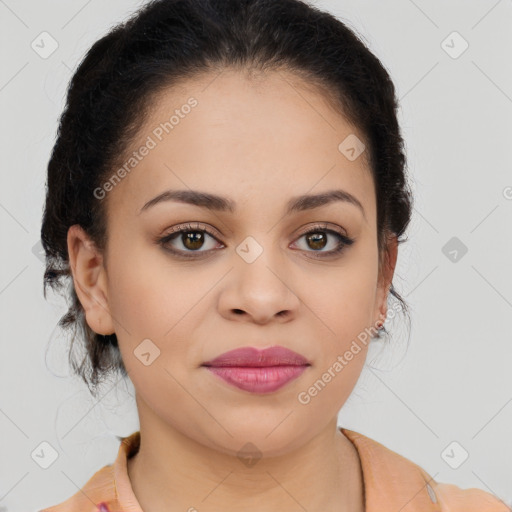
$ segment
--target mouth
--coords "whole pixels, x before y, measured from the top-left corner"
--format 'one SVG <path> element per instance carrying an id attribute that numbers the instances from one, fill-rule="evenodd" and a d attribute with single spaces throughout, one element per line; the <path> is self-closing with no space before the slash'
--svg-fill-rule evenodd
<path id="1" fill-rule="evenodd" d="M 200 365 L 229 384 L 246 391 L 263 394 L 273 392 L 281 388 L 291 381 L 299 377 L 311 364 L 306 358 L 295 352 L 280 346 L 275 346 L 262 350 L 252 347 L 245 347 L 227 352 L 210 361 L 206 362 Z"/>

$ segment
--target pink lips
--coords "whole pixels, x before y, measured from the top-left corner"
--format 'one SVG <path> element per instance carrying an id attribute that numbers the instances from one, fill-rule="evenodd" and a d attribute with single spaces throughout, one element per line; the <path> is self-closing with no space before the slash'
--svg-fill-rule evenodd
<path id="1" fill-rule="evenodd" d="M 255 393 L 269 393 L 275 391 L 302 374 L 310 364 L 308 360 L 295 352 L 280 346 L 276 346 L 261 350 L 251 347 L 240 348 L 225 353 L 210 361 L 203 363 L 204 367 L 227 382 L 241 389 Z"/>

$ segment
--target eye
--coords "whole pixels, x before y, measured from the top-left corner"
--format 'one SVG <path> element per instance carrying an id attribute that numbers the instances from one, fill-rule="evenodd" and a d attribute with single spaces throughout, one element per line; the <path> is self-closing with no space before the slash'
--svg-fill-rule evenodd
<path id="1" fill-rule="evenodd" d="M 206 226 L 199 224 L 195 224 L 189 223 L 189 224 L 178 226 L 170 233 L 157 241 L 168 250 L 176 255 L 186 257 L 197 257 L 193 254 L 183 254 L 187 252 L 208 253 L 214 249 L 200 250 L 203 246 L 207 237 L 217 240 L 216 235 Z M 178 248 L 176 245 L 172 245 L 171 242 L 177 242 Z"/>
<path id="2" fill-rule="evenodd" d="M 211 247 L 204 250 L 205 240 L 211 238 L 221 245 L 221 248 L 226 247 L 219 242 L 215 233 L 211 231 L 208 227 L 199 223 L 190 223 L 175 227 L 171 233 L 157 240 L 164 248 L 178 257 L 189 258 L 194 258 L 215 251 L 215 243 L 210 243 Z M 306 247 L 301 249 L 306 252 L 317 253 L 314 257 L 320 258 L 327 257 L 331 257 L 339 254 L 348 246 L 352 245 L 356 241 L 336 229 L 329 229 L 325 223 L 320 225 L 316 225 L 304 232 L 299 236 L 298 240 L 304 239 Z M 329 245 L 329 238 L 337 238 L 337 242 L 334 243 L 334 247 L 328 250 L 322 250 Z M 308 247 L 314 249 L 308 251 Z"/>
<path id="3" fill-rule="evenodd" d="M 299 238 L 300 241 L 304 237 L 306 247 L 313 248 L 313 251 L 304 250 L 307 252 L 319 253 L 313 257 L 321 258 L 338 255 L 348 246 L 353 244 L 354 240 L 343 233 L 333 229 L 328 229 L 328 224 L 323 224 L 314 226 L 303 233 Z M 322 250 L 329 245 L 329 238 L 331 237 L 337 238 L 338 241 L 334 243 L 334 247 L 329 250 Z"/>

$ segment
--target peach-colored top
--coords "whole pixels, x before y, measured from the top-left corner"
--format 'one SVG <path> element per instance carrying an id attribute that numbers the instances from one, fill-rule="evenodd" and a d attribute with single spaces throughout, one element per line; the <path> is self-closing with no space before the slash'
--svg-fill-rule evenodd
<path id="1" fill-rule="evenodd" d="M 451 484 L 437 483 L 420 467 L 397 453 L 390 450 L 381 444 L 357 432 L 341 428 L 341 432 L 352 442 L 359 454 L 363 472 L 365 503 L 365 512 L 510 512 L 509 508 L 501 501 L 485 491 L 478 489 L 462 489 Z M 127 459 L 137 452 L 140 442 L 140 430 L 123 439 L 122 437 L 117 458 L 113 464 L 105 466 L 94 474 L 81 490 L 61 504 L 43 509 L 38 512 L 143 512 L 131 487 L 127 469 Z"/>

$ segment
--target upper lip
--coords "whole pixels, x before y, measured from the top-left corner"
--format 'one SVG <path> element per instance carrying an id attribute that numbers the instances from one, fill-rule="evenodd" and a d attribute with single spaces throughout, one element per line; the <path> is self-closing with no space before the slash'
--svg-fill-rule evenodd
<path id="1" fill-rule="evenodd" d="M 244 347 L 232 350 L 222 354 L 214 359 L 203 363 L 202 366 L 257 367 L 282 366 L 299 366 L 310 365 L 309 361 L 301 355 L 293 351 L 281 346 L 274 346 L 263 350 L 253 347 Z"/>

